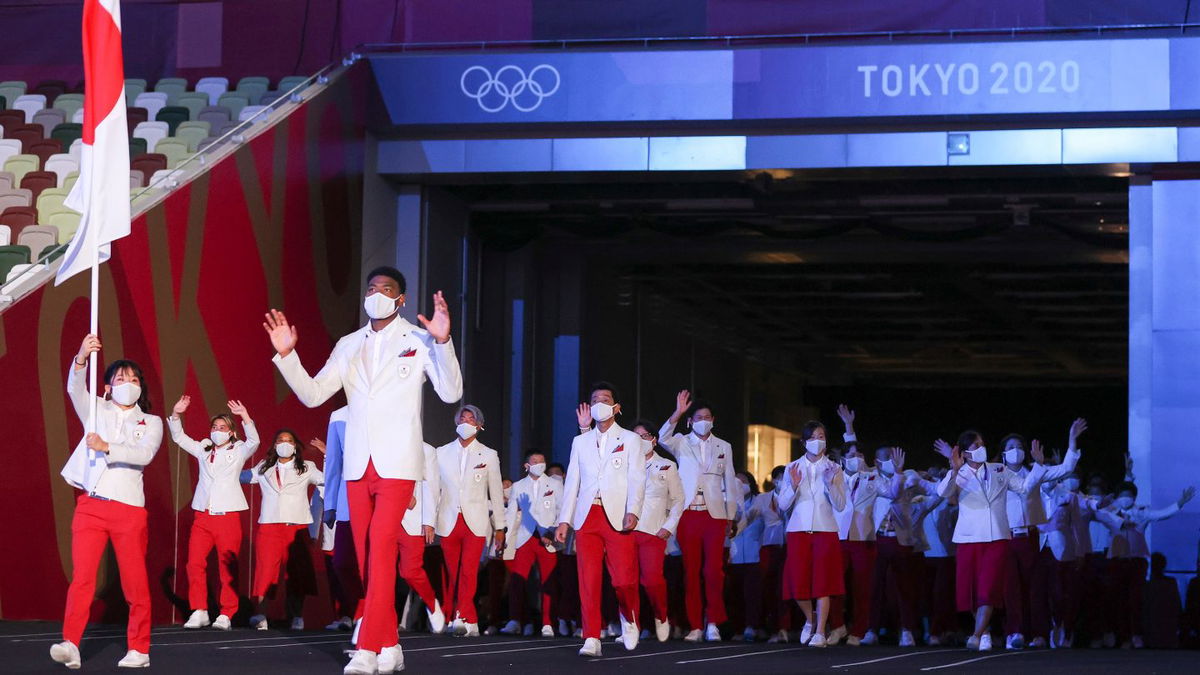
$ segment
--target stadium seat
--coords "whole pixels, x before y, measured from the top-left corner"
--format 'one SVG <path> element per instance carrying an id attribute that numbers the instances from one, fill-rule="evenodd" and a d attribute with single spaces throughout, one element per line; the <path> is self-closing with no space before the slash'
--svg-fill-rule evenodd
<path id="1" fill-rule="evenodd" d="M 222 77 L 204 77 L 199 80 L 195 87 L 195 91 L 204 93 L 209 95 L 209 105 L 216 105 L 220 97 L 228 91 L 228 78 Z"/>
<path id="2" fill-rule="evenodd" d="M 142 171 L 131 169 L 130 172 L 130 189 L 144 187 L 145 183 L 145 176 Z"/>
<path id="3" fill-rule="evenodd" d="M 24 111 L 27 123 L 33 123 L 33 117 L 37 112 L 46 108 L 46 97 L 41 94 L 26 94 L 17 98 L 12 105 L 12 109 Z"/>
<path id="4" fill-rule="evenodd" d="M 39 222 L 46 223 L 50 215 L 66 209 L 64 202 L 69 192 L 63 188 L 53 187 L 43 190 L 36 200 L 36 206 L 39 218 Z"/>
<path id="5" fill-rule="evenodd" d="M 221 125 L 213 134 L 214 137 L 220 138 L 228 134 L 239 127 L 241 123 L 237 121 L 229 121 Z"/>
<path id="6" fill-rule="evenodd" d="M 209 137 L 208 129 L 200 127 L 185 127 L 181 125 L 176 131 L 174 137 L 175 138 L 186 142 L 190 152 L 195 152 L 199 143 Z"/>
<path id="7" fill-rule="evenodd" d="M 7 246 L 11 244 L 11 228 L 6 225 L 0 225 L 0 246 Z"/>
<path id="8" fill-rule="evenodd" d="M 248 76 L 240 79 L 237 84 L 236 88 L 236 92 L 244 95 L 252 102 L 258 101 L 269 89 L 269 78 L 260 76 Z"/>
<path id="9" fill-rule="evenodd" d="M 60 242 L 67 242 L 74 236 L 78 229 L 81 219 L 81 215 L 75 212 L 66 210 L 62 210 L 50 215 L 47 224 L 58 228 Z"/>
<path id="10" fill-rule="evenodd" d="M 223 106 L 229 109 L 231 114 L 231 119 L 236 119 L 243 108 L 249 105 L 249 99 L 239 93 L 223 93 L 218 100 L 217 105 Z"/>
<path id="11" fill-rule="evenodd" d="M 28 207 L 32 205 L 32 195 L 28 190 L 19 188 L 11 188 L 0 192 L 0 212 L 4 212 L 5 209 L 12 207 Z"/>
<path id="12" fill-rule="evenodd" d="M 21 141 L 23 153 L 29 153 L 30 149 L 34 144 L 44 140 L 43 132 L 39 125 L 28 124 L 20 127 L 10 127 L 6 128 L 6 137 Z"/>
<path id="13" fill-rule="evenodd" d="M 10 157 L 5 161 L 4 170 L 12 173 L 16 182 L 19 183 L 28 172 L 40 170 L 40 159 L 37 155 L 25 154 L 18 154 Z"/>
<path id="14" fill-rule="evenodd" d="M 260 97 L 257 103 L 264 106 L 269 106 L 275 103 L 282 95 L 282 93 L 278 91 L 268 91 Z"/>
<path id="15" fill-rule="evenodd" d="M 64 111 L 65 119 L 70 120 L 78 109 L 79 111 L 83 106 L 84 100 L 82 94 L 65 93 L 56 98 L 52 108 Z"/>
<path id="16" fill-rule="evenodd" d="M 168 106 L 161 109 L 156 116 L 156 121 L 167 122 L 169 129 L 169 134 L 174 135 L 176 128 L 183 122 L 188 121 L 190 117 L 190 113 L 188 109 L 180 106 Z"/>
<path id="17" fill-rule="evenodd" d="M 31 191 L 31 198 L 35 203 L 42 192 L 47 189 L 57 187 L 58 178 L 56 174 L 44 171 L 33 171 L 26 174 L 22 179 L 20 183 L 20 187 Z"/>
<path id="18" fill-rule="evenodd" d="M 133 137 L 129 139 L 129 152 L 131 158 L 148 152 L 149 148 L 147 140 L 139 137 Z"/>
<path id="19" fill-rule="evenodd" d="M 158 141 L 168 136 L 169 128 L 168 123 L 161 121 L 141 122 L 134 131 L 133 137 L 145 139 L 148 146 L 151 150 Z"/>
<path id="20" fill-rule="evenodd" d="M 0 246 L 0 278 L 6 279 L 13 268 L 17 265 L 30 263 L 31 252 L 28 247 L 17 245 Z"/>
<path id="21" fill-rule="evenodd" d="M 60 140 L 49 138 L 44 138 L 30 145 L 26 154 L 33 154 L 38 156 L 40 161 L 39 168 L 43 167 L 45 162 L 50 156 L 61 153 L 63 149 Z"/>
<path id="22" fill-rule="evenodd" d="M 202 140 L 197 144 L 197 152 L 204 150 L 216 143 L 220 139 L 216 137 L 210 137 Z"/>
<path id="23" fill-rule="evenodd" d="M 183 171 L 170 169 L 166 169 L 155 172 L 148 181 L 148 186 L 163 189 L 170 189 L 176 187 L 178 183 L 183 177 Z"/>
<path id="24" fill-rule="evenodd" d="M 71 123 L 82 124 L 84 120 L 84 108 L 80 107 L 79 109 L 75 110 L 71 117 Z"/>
<path id="25" fill-rule="evenodd" d="M 51 172 L 55 174 L 57 178 L 57 186 L 61 187 L 70 173 L 79 171 L 78 159 L 70 154 L 66 153 L 60 153 L 52 156 L 47 159 L 44 164 L 44 171 Z"/>
<path id="26" fill-rule="evenodd" d="M 257 122 L 265 121 L 266 117 L 265 113 L 269 110 L 266 106 L 256 105 L 253 105 L 244 107 L 239 115 L 238 120 L 243 121 L 253 120 Z"/>
<path id="27" fill-rule="evenodd" d="M 201 110 L 210 105 L 208 95 L 202 92 L 185 92 L 178 97 L 175 105 L 189 110 L 189 119 L 196 120 Z"/>
<path id="28" fill-rule="evenodd" d="M 7 100 L 2 96 L 0 96 L 0 110 L 6 109 L 7 107 Z"/>
<path id="29" fill-rule="evenodd" d="M 50 138 L 59 140 L 63 147 L 69 149 L 75 140 L 82 138 L 82 125 L 69 122 L 55 126 L 51 131 Z"/>
<path id="30" fill-rule="evenodd" d="M 58 244 L 58 229 L 52 226 L 33 225 L 23 228 L 17 240 L 17 244 L 29 247 L 35 261 L 47 247 L 52 247 Z"/>
<path id="31" fill-rule="evenodd" d="M 218 128 L 223 124 L 231 120 L 232 116 L 228 108 L 221 106 L 210 106 L 201 110 L 197 117 L 197 121 L 202 121 L 209 122 L 211 130 Z"/>
<path id="32" fill-rule="evenodd" d="M 167 158 L 160 154 L 152 153 L 148 153 L 131 159 L 131 169 L 142 171 L 143 175 L 150 176 L 156 172 L 167 168 Z"/>
<path id="33" fill-rule="evenodd" d="M 147 83 L 145 79 L 137 78 L 125 78 L 125 87 L 126 105 L 132 105 L 137 96 L 145 92 L 147 88 Z"/>
<path id="34" fill-rule="evenodd" d="M 281 79 L 278 88 L 281 94 L 286 93 L 308 80 L 308 76 L 289 76 Z"/>
<path id="35" fill-rule="evenodd" d="M 5 136 L 8 129 L 13 128 L 21 127 L 25 125 L 25 119 L 24 112 L 19 110 L 5 110 L 0 112 L 0 136 Z"/>
<path id="36" fill-rule="evenodd" d="M 154 93 L 164 93 L 167 97 L 164 105 L 174 105 L 178 96 L 187 90 L 187 81 L 183 78 L 162 78 L 156 82 L 154 89 Z"/>
<path id="37" fill-rule="evenodd" d="M 50 137 L 52 129 L 67 121 L 66 114 L 61 110 L 50 108 L 36 112 L 31 122 L 42 125 L 45 137 Z"/>
<path id="38" fill-rule="evenodd" d="M 154 147 L 154 152 L 162 155 L 167 158 L 167 168 L 174 169 L 190 155 L 192 154 L 186 141 L 173 138 L 166 138 L 159 141 Z"/>
<path id="39" fill-rule="evenodd" d="M 21 96 L 26 93 L 26 83 L 22 81 L 4 81 L 0 83 L 0 96 L 4 97 L 10 106 Z"/>
<path id="40" fill-rule="evenodd" d="M 150 120 L 148 112 L 145 108 L 137 107 L 129 107 L 126 112 L 127 120 L 131 134 L 132 134 L 132 130 L 136 128 L 137 124 Z"/>
<path id="41" fill-rule="evenodd" d="M 7 160 L 7 159 L 15 155 L 21 154 L 23 147 L 21 141 L 16 139 L 0 138 L 0 169 Z M 13 178 L 10 173 L 10 178 Z"/>
<path id="42" fill-rule="evenodd" d="M 46 107 L 52 107 L 57 97 L 67 92 L 68 86 L 66 82 L 59 80 L 48 80 L 40 82 L 30 93 L 39 94 L 46 97 Z"/>
<path id="43" fill-rule="evenodd" d="M 154 119 L 158 112 L 164 107 L 168 105 L 168 97 L 166 92 L 146 92 L 139 95 L 134 102 L 135 107 L 144 108 L 147 113 L 147 119 Z"/>
<path id="44" fill-rule="evenodd" d="M 7 172 L 0 171 L 0 192 L 6 191 L 15 187 L 13 175 Z M 2 160 L 0 160 L 0 166 L 2 166 Z"/>
<path id="45" fill-rule="evenodd" d="M 76 171 L 69 174 L 64 181 L 63 185 L 61 187 L 69 191 L 71 190 L 77 181 L 80 173 Z"/>
<path id="46" fill-rule="evenodd" d="M 74 140 L 71 144 L 68 154 L 75 158 L 77 163 L 81 161 L 83 143 L 82 138 Z"/>
<path id="47" fill-rule="evenodd" d="M 37 214 L 36 209 L 30 206 L 11 206 L 0 210 L 0 224 L 8 225 L 12 231 L 13 240 L 19 240 L 20 233 L 25 227 L 32 226 L 37 224 Z"/>

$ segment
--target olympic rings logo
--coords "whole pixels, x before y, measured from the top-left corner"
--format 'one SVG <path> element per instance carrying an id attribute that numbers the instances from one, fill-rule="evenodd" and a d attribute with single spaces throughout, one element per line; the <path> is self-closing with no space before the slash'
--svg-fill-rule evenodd
<path id="1" fill-rule="evenodd" d="M 465 95 L 477 101 L 482 110 L 489 113 L 500 112 L 510 104 L 518 111 L 529 112 L 538 108 L 544 99 L 556 93 L 561 83 L 560 73 L 552 65 L 542 64 L 535 67 L 527 74 L 517 65 L 504 65 L 493 75 L 487 68 L 478 65 L 470 67 L 463 72 L 460 79 L 460 88 Z"/>

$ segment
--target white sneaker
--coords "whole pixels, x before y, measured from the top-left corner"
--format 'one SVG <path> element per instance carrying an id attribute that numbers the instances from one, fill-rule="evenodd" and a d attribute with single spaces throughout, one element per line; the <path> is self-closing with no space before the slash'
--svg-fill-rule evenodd
<path id="1" fill-rule="evenodd" d="M 120 668 L 148 668 L 150 664 L 149 655 L 138 651 L 130 649 L 127 653 L 116 665 Z"/>
<path id="2" fill-rule="evenodd" d="M 257 630 L 263 631 L 268 630 L 268 623 L 267 619 L 264 615 L 258 614 L 251 617 L 249 621 L 251 627 Z"/>
<path id="3" fill-rule="evenodd" d="M 1144 649 L 1144 641 L 1142 637 L 1143 636 L 1135 635 L 1132 638 L 1132 647 L 1135 649 Z"/>
<path id="4" fill-rule="evenodd" d="M 978 651 L 980 646 L 981 641 L 979 637 L 972 635 L 967 639 L 965 647 L 969 650 Z"/>
<path id="5" fill-rule="evenodd" d="M 829 634 L 826 638 L 827 645 L 832 646 L 838 645 L 842 640 L 847 638 L 848 634 L 847 626 L 843 625 L 836 628 L 832 631 Z"/>
<path id="6" fill-rule="evenodd" d="M 912 631 L 902 630 L 898 646 L 903 647 L 911 647 L 915 646 L 915 640 Z"/>
<path id="7" fill-rule="evenodd" d="M 568 622 L 564 619 L 560 619 L 558 623 L 558 635 L 562 637 L 568 637 L 571 633 L 570 628 Z"/>
<path id="8" fill-rule="evenodd" d="M 381 674 L 387 674 L 404 670 L 404 659 L 400 644 L 383 648 L 379 653 L 377 659 L 378 672 Z"/>
<path id="9" fill-rule="evenodd" d="M 1028 646 L 1031 648 L 1047 648 L 1047 642 L 1045 638 L 1037 637 L 1030 641 Z"/>
<path id="10" fill-rule="evenodd" d="M 348 616 L 343 616 L 335 620 L 325 627 L 326 630 L 334 631 L 335 630 L 350 631 L 353 627 L 353 619 Z"/>
<path id="11" fill-rule="evenodd" d="M 786 643 L 790 640 L 786 630 L 780 630 L 769 638 L 767 641 L 770 644 Z"/>
<path id="12" fill-rule="evenodd" d="M 211 626 L 215 629 L 227 631 L 231 629 L 231 620 L 229 616 L 222 614 L 217 617 Z"/>
<path id="13" fill-rule="evenodd" d="M 862 645 L 862 643 L 860 638 L 856 636 L 852 635 L 847 635 L 846 642 L 847 646 L 857 647 Z"/>
<path id="14" fill-rule="evenodd" d="M 602 650 L 601 641 L 596 638 L 586 638 L 583 646 L 578 652 L 580 656 L 597 658 L 601 656 Z"/>
<path id="15" fill-rule="evenodd" d="M 365 649 L 360 649 L 355 652 L 353 657 L 343 670 L 344 675 L 376 675 L 378 668 L 378 659 L 376 653 Z"/>
<path id="16" fill-rule="evenodd" d="M 875 631 L 868 630 L 866 634 L 861 638 L 861 644 L 869 646 L 878 644 L 878 637 Z"/>
<path id="17" fill-rule="evenodd" d="M 454 621 L 449 625 L 449 630 L 452 635 L 460 637 L 466 635 L 466 624 L 460 617 L 456 617 Z"/>
<path id="18" fill-rule="evenodd" d="M 515 620 L 510 620 L 500 629 L 499 633 L 506 635 L 515 635 L 521 632 L 521 626 L 519 622 Z"/>
<path id="19" fill-rule="evenodd" d="M 978 648 L 979 651 L 989 651 L 993 650 L 992 637 L 990 633 L 985 632 L 979 639 Z"/>
<path id="20" fill-rule="evenodd" d="M 50 649 L 50 655 L 52 660 L 65 666 L 70 669 L 79 669 L 81 666 L 81 659 L 78 646 L 68 640 L 52 645 Z"/>
<path id="21" fill-rule="evenodd" d="M 696 643 L 701 641 L 703 637 L 703 632 L 699 629 L 693 629 L 682 639 L 686 642 Z"/>
<path id="22" fill-rule="evenodd" d="M 531 637 L 533 634 L 533 624 L 525 624 L 522 631 L 522 635 L 525 637 Z"/>
<path id="23" fill-rule="evenodd" d="M 671 631 L 671 627 L 668 621 L 661 621 L 655 618 L 655 637 L 660 642 L 665 642 L 669 639 Z"/>
<path id="24" fill-rule="evenodd" d="M 808 644 L 813 634 L 814 626 L 810 623 L 805 623 L 801 631 L 799 641 L 802 644 Z"/>
<path id="25" fill-rule="evenodd" d="M 631 651 L 636 648 L 639 640 L 639 630 L 637 624 L 634 622 L 621 620 L 622 625 L 621 640 L 626 650 Z"/>
<path id="26" fill-rule="evenodd" d="M 808 647 L 819 648 L 823 648 L 827 646 L 826 639 L 824 635 L 820 633 L 814 633 L 811 637 L 808 643 Z"/>
<path id="27" fill-rule="evenodd" d="M 427 608 L 427 614 L 430 626 L 431 633 L 438 634 L 443 632 L 445 628 L 445 615 L 440 605 L 440 601 L 436 600 L 432 612 Z"/>
<path id="28" fill-rule="evenodd" d="M 497 627 L 493 625 L 489 625 L 483 632 L 484 635 L 489 636 L 497 635 L 498 631 Z"/>
<path id="29" fill-rule="evenodd" d="M 743 631 L 742 639 L 744 642 L 753 643 L 756 638 L 756 632 L 754 628 L 748 627 Z"/>
<path id="30" fill-rule="evenodd" d="M 304 631 L 304 621 L 302 617 L 294 617 L 291 622 L 290 630 L 295 631 Z"/>
<path id="31" fill-rule="evenodd" d="M 541 636 L 545 638 L 551 638 L 555 637 L 555 633 L 553 627 L 547 624 L 542 626 L 541 631 Z"/>
<path id="32" fill-rule="evenodd" d="M 1024 649 L 1026 645 L 1022 634 L 1018 633 L 1008 635 L 1005 646 L 1006 650 L 1017 650 Z"/>
<path id="33" fill-rule="evenodd" d="M 210 622 L 208 611 L 203 609 L 193 611 L 188 620 L 183 625 L 183 629 L 197 629 L 209 626 Z"/>
<path id="34" fill-rule="evenodd" d="M 463 635 L 466 637 L 479 637 L 480 633 L 478 623 L 463 623 L 465 631 Z"/>
<path id="35" fill-rule="evenodd" d="M 705 641 L 720 642 L 722 639 L 720 632 L 716 624 L 710 622 L 708 623 L 705 635 Z"/>

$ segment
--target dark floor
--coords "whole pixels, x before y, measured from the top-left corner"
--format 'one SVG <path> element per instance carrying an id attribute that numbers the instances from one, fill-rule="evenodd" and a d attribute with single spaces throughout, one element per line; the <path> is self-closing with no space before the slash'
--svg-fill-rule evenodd
<path id="1" fill-rule="evenodd" d="M 878 647 L 813 649 L 790 646 L 733 642 L 692 645 L 677 641 L 644 643 L 631 653 L 615 643 L 604 644 L 604 658 L 588 662 L 576 655 L 579 640 L 511 637 L 456 638 L 415 634 L 402 638 L 408 672 L 492 673 L 514 667 L 522 673 L 560 673 L 572 668 L 584 668 L 589 672 L 658 673 L 664 671 L 694 673 L 789 673 L 833 670 L 857 675 L 861 673 L 934 671 L 1013 674 L 1017 669 L 1074 673 L 1194 673 L 1200 671 L 1200 653 L 1193 651 L 1074 650 L 974 653 L 959 649 Z M 185 632 L 176 626 L 154 629 L 151 668 L 174 675 L 197 673 L 321 673 L 327 675 L 339 674 L 346 660 L 341 651 L 348 646 L 346 633 L 235 630 L 228 633 L 209 630 Z M 0 622 L 0 673 L 45 673 L 66 671 L 49 660 L 48 647 L 60 638 L 54 623 Z M 118 672 L 115 663 L 126 651 L 121 627 L 96 625 L 84 639 L 82 672 Z"/>

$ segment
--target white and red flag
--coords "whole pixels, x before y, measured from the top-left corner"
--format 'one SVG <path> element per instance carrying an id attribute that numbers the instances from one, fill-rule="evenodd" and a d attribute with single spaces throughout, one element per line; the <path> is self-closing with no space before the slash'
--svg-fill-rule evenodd
<path id="1" fill-rule="evenodd" d="M 80 227 L 68 247 L 56 276 L 56 286 L 76 274 L 109 259 L 111 252 L 110 243 L 130 233 L 129 148 L 125 98 L 120 5 L 119 0 L 84 0 L 82 34 L 85 81 L 84 117 L 79 178 L 65 202 L 66 206 L 82 214 Z M 95 331 L 96 285 L 93 279 L 93 334 Z"/>

